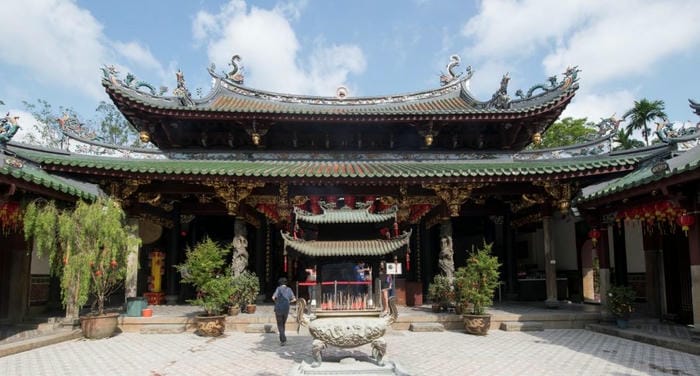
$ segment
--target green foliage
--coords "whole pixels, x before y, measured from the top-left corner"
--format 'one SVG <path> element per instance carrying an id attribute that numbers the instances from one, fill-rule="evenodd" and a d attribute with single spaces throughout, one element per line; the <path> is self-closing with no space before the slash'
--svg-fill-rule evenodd
<path id="1" fill-rule="evenodd" d="M 629 317 L 633 311 L 633 304 L 636 298 L 636 292 L 629 286 L 620 286 L 612 285 L 608 290 L 607 306 L 609 310 L 615 317 L 624 318 L 629 318 Z"/>
<path id="2" fill-rule="evenodd" d="M 98 117 L 96 121 L 99 126 L 98 132 L 98 136 L 103 142 L 115 145 L 139 147 L 144 147 L 144 144 L 140 142 L 137 132 L 133 126 L 113 104 L 101 101 L 96 110 Z"/>
<path id="3" fill-rule="evenodd" d="M 448 278 L 444 275 L 438 274 L 433 278 L 433 282 L 430 283 L 428 287 L 428 295 L 431 300 L 441 305 L 446 305 L 455 299 L 455 293 L 454 288 L 452 284 Z"/>
<path id="4" fill-rule="evenodd" d="M 256 274 L 247 270 L 234 277 L 233 278 L 234 293 L 232 295 L 232 303 L 240 305 L 254 304 L 257 297 L 260 292 L 260 285 L 259 280 Z"/>
<path id="5" fill-rule="evenodd" d="M 646 146 L 649 146 L 649 136 L 651 131 L 648 125 L 651 122 L 656 119 L 666 120 L 668 117 L 664 110 L 665 110 L 665 106 L 664 102 L 660 100 L 650 101 L 645 98 L 634 102 L 634 107 L 625 114 L 630 116 L 630 122 L 627 126 L 627 131 L 628 135 L 637 129 L 641 129 L 645 142 Z"/>
<path id="6" fill-rule="evenodd" d="M 468 258 L 466 266 L 458 268 L 455 274 L 455 287 L 457 298 L 457 303 L 464 307 L 471 303 L 471 313 L 479 315 L 484 314 L 486 308 L 492 305 L 494 292 L 499 283 L 499 270 L 500 264 L 497 257 L 491 255 L 492 245 L 484 241 L 483 246 L 475 251 L 473 249 Z"/>
<path id="7" fill-rule="evenodd" d="M 613 140 L 617 144 L 614 148 L 614 150 L 625 150 L 634 148 L 643 147 L 645 142 L 632 138 L 628 131 L 620 129 L 614 136 Z"/>
<path id="8" fill-rule="evenodd" d="M 176 269 L 183 275 L 183 282 L 192 284 L 197 290 L 197 297 L 188 301 L 189 303 L 200 306 L 206 311 L 207 315 L 217 315 L 221 313 L 229 302 L 233 293 L 232 278 L 226 272 L 225 263 L 229 249 L 223 247 L 207 237 L 192 248 L 188 248 L 186 252 L 186 261 L 182 264 L 176 265 Z"/>
<path id="9" fill-rule="evenodd" d="M 587 122 L 586 118 L 575 119 L 570 117 L 566 117 L 552 124 L 542 135 L 542 141 L 540 145 L 533 145 L 533 147 L 538 149 L 545 148 L 552 148 L 573 145 L 587 141 L 587 137 L 595 133 L 597 131 L 592 127 L 592 123 Z"/>
<path id="10" fill-rule="evenodd" d="M 86 303 L 91 294 L 95 297 L 93 308 L 99 314 L 104 314 L 104 302 L 112 293 L 120 287 L 125 277 L 127 258 L 131 251 L 138 245 L 139 239 L 130 234 L 136 231 L 125 223 L 125 214 L 117 202 L 110 199 L 99 199 L 91 204 L 80 200 L 73 209 L 58 209 L 53 201 L 34 201 L 29 203 L 25 211 L 24 220 L 25 239 L 34 241 L 34 246 L 39 256 L 48 255 L 51 273 L 61 278 L 62 299 L 64 306 L 76 305 L 78 308 Z"/>

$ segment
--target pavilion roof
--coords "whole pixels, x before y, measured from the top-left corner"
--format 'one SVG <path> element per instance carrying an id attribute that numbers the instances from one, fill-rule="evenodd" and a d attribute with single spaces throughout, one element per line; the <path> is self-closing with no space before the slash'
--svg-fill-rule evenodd
<path id="1" fill-rule="evenodd" d="M 324 241 L 296 239 L 285 232 L 281 232 L 285 245 L 299 252 L 309 256 L 380 256 L 389 254 L 399 250 L 403 247 L 409 244 L 411 232 L 404 232 L 397 237 L 390 239 L 362 240 L 330 241 Z"/>

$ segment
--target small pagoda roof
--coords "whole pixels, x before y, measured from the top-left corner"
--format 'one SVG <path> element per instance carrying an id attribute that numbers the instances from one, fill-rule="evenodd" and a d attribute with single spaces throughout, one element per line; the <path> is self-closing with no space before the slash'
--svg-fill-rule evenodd
<path id="1" fill-rule="evenodd" d="M 696 114 L 700 116 L 700 103 L 699 101 L 695 101 L 691 99 L 689 99 L 689 104 L 691 108 Z"/>
<path id="2" fill-rule="evenodd" d="M 313 224 L 333 224 L 380 223 L 396 219 L 397 208 L 393 207 L 386 211 L 379 213 L 369 213 L 369 206 L 357 209 L 346 208 L 336 209 L 332 209 L 322 205 L 323 214 L 314 214 L 295 207 L 295 213 L 297 220 Z"/>
<path id="3" fill-rule="evenodd" d="M 380 256 L 390 254 L 399 250 L 403 247 L 408 245 L 410 240 L 411 231 L 401 233 L 398 237 L 390 239 L 364 240 L 328 241 L 306 240 L 296 239 L 287 233 L 281 232 L 285 245 L 303 254 L 316 257 L 331 256 Z"/>
<path id="4" fill-rule="evenodd" d="M 18 148 L 12 148 L 17 155 L 41 164 L 45 170 L 75 173 L 79 172 L 107 176 L 167 176 L 168 180 L 185 180 L 189 181 L 207 178 L 231 178 L 252 180 L 261 179 L 350 179 L 357 181 L 383 179 L 425 179 L 429 180 L 458 179 L 493 181 L 525 181 L 557 175 L 561 177 L 575 177 L 633 170 L 640 161 L 649 157 L 653 152 L 641 152 L 627 154 L 558 159 L 516 160 L 511 159 L 423 161 L 401 160 L 368 161 L 280 160 L 180 160 L 158 159 L 129 159 L 65 153 L 56 153 Z"/>
<path id="5" fill-rule="evenodd" d="M 0 181 L 4 181 L 17 184 L 24 187 L 29 191 L 51 191 L 56 192 L 49 195 L 66 195 L 76 199 L 95 200 L 100 194 L 99 188 L 95 185 L 48 173 L 32 163 L 0 153 Z"/>

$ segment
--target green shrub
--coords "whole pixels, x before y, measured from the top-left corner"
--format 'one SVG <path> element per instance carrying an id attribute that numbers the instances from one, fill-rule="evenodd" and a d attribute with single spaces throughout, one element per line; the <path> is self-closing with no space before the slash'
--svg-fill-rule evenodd
<path id="1" fill-rule="evenodd" d="M 626 286 L 620 286 L 612 285 L 608 291 L 608 295 L 607 306 L 609 310 L 615 317 L 622 318 L 629 318 L 629 317 L 633 311 L 633 304 L 636 298 L 636 294 L 633 288 Z"/>
<path id="2" fill-rule="evenodd" d="M 486 308 L 492 305 L 494 292 L 499 283 L 499 270 L 500 264 L 497 257 L 491 255 L 492 244 L 488 244 L 484 241 L 483 246 L 475 251 L 473 250 L 468 257 L 466 266 L 458 268 L 455 274 L 455 288 L 457 296 L 457 303 L 465 308 L 471 306 L 470 313 L 480 315 L 484 314 Z"/>

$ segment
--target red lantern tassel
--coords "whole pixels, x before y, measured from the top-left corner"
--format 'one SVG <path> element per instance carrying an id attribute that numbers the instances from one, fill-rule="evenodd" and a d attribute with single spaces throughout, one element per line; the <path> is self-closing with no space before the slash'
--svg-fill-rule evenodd
<path id="1" fill-rule="evenodd" d="M 410 271 L 410 251 L 411 250 L 407 249 L 406 254 L 406 270 L 407 272 Z"/>
<path id="2" fill-rule="evenodd" d="M 283 268 L 285 273 L 287 272 L 288 266 L 287 259 L 287 255 L 284 255 L 284 268 Z"/>

